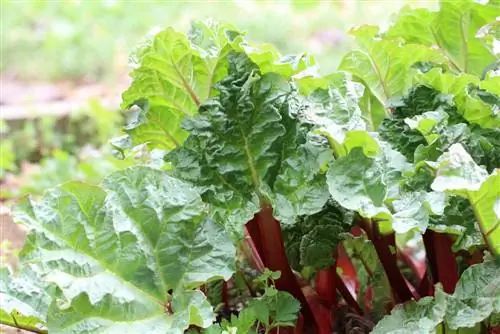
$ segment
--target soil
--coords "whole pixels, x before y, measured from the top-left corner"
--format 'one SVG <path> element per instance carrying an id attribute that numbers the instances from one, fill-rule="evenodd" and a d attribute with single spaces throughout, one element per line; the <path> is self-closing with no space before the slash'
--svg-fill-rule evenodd
<path id="1" fill-rule="evenodd" d="M 17 261 L 15 257 L 10 253 L 14 250 L 18 250 L 21 249 L 24 243 L 26 235 L 26 231 L 22 227 L 22 226 L 14 223 L 11 217 L 10 212 L 8 208 L 0 205 L 0 241 L 8 240 L 10 244 L 9 247 L 9 252 L 5 253 L 3 249 L 0 248 L 0 257 L 3 261 L 5 255 L 6 259 L 6 264 L 8 264 L 14 267 L 17 265 Z M 6 326 L 0 325 L 0 333 L 9 334 L 30 333 L 25 331 L 16 329 Z M 0 265 L 4 265 L 5 263 L 1 263 Z"/>

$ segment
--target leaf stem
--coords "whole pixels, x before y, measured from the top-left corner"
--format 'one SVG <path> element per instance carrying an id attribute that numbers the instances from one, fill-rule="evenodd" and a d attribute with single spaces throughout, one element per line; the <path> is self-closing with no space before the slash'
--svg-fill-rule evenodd
<path id="1" fill-rule="evenodd" d="M 486 244 L 488 249 L 492 255 L 498 256 L 500 255 L 493 245 L 489 237 L 492 232 L 496 230 L 497 226 L 495 226 L 489 231 L 486 230 L 480 215 L 476 208 L 476 205 L 474 205 L 474 202 L 470 195 L 466 197 L 468 198 L 468 199 L 477 221 L 481 233 Z"/>
<path id="2" fill-rule="evenodd" d="M 36 333 L 45 334 L 49 332 L 46 330 L 40 329 L 33 326 L 30 326 L 19 324 L 13 315 L 11 315 L 14 322 L 10 322 L 5 320 L 0 320 L 0 324 L 15 328 L 34 333 Z"/>
<path id="3" fill-rule="evenodd" d="M 276 282 L 276 289 L 288 292 L 298 300 L 301 304 L 305 322 L 311 325 L 315 323 L 314 316 L 297 280 L 291 269 L 286 255 L 280 223 L 273 217 L 272 208 L 264 201 L 261 205 L 261 209 L 254 217 L 251 221 L 246 224 L 247 230 L 265 266 L 273 271 L 280 271 L 281 275 Z"/>
<path id="4" fill-rule="evenodd" d="M 376 224 L 372 225 L 371 221 L 359 217 L 358 222 L 365 231 L 369 239 L 373 242 L 378 256 L 386 274 L 397 302 L 402 303 L 413 299 L 417 299 L 415 295 L 411 291 L 406 280 L 398 268 L 396 257 L 389 248 L 389 244 L 394 245 L 395 243 L 392 237 L 383 237 L 378 230 L 378 226 Z"/>
<path id="5" fill-rule="evenodd" d="M 435 232 L 431 230 L 427 230 L 423 236 L 424 244 L 427 258 L 431 271 L 435 283 L 439 282 L 443 285 L 443 290 L 447 293 L 453 293 L 459 278 L 458 273 L 458 269 L 454 253 L 451 248 L 453 243 L 449 236 L 445 234 Z"/>

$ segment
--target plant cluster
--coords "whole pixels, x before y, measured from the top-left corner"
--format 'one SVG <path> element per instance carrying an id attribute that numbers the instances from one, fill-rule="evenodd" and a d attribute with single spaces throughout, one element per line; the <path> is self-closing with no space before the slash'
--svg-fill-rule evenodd
<path id="1" fill-rule="evenodd" d="M 270 45 L 252 45 L 233 26 L 211 22 L 194 23 L 187 36 L 168 27 L 136 51 L 132 85 L 123 93 L 123 108 L 133 108 L 135 116 L 124 129 L 125 135 L 112 141 L 114 148 L 125 157 L 129 148 L 139 145 L 165 152 L 163 166 L 136 166 L 111 174 L 97 187 L 74 181 L 48 190 L 39 202 L 26 198 L 15 207 L 15 219 L 29 227 L 30 233 L 20 256 L 22 265 L 18 274 L 5 269 L 1 272 L 2 322 L 37 332 L 66 333 L 370 333 L 494 333 L 500 324 L 500 77 L 498 71 L 499 3 L 442 2 L 439 11 L 405 8 L 386 32 L 369 25 L 352 30 L 360 48 L 345 55 L 336 73 L 320 76 L 314 58 L 307 54 L 283 57 Z"/>

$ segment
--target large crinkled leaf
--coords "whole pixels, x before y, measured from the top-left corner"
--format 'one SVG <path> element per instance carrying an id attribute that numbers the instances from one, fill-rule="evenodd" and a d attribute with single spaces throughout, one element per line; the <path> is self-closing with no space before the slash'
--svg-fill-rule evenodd
<path id="1" fill-rule="evenodd" d="M 490 174 L 482 167 L 478 166 L 471 157 L 465 150 L 461 144 L 455 144 L 450 147 L 449 151 L 443 154 L 438 160 L 436 164 L 436 177 L 431 186 L 433 190 L 458 195 L 468 199 L 473 210 L 481 232 L 492 252 L 496 253 L 500 252 L 500 230 L 498 227 L 500 223 L 500 219 L 495 211 L 495 206 L 500 198 L 500 175 L 497 168 Z"/>
<path id="2" fill-rule="evenodd" d="M 6 267 L 0 268 L 0 297 L 1 301 L 0 310 L 0 323 L 2 324 L 27 330 L 33 330 L 41 332 L 46 332 L 46 318 L 48 309 L 51 302 L 51 297 L 48 292 L 50 290 L 43 284 L 42 279 L 36 268 L 27 265 L 22 267 L 20 271 L 16 273 L 12 273 L 10 269 Z"/>
<path id="3" fill-rule="evenodd" d="M 112 333 L 120 332 L 181 333 L 191 324 L 207 328 L 215 318 L 210 304 L 199 290 L 193 290 L 208 281 L 219 279 L 229 279 L 233 272 L 235 249 L 224 230 L 205 217 L 206 207 L 196 191 L 186 184 L 169 176 L 165 172 L 145 167 L 134 167 L 111 175 L 104 182 L 103 187 L 92 186 L 77 182 L 69 183 L 47 191 L 40 203 L 25 199 L 16 209 L 16 219 L 26 225 L 31 231 L 22 254 L 23 261 L 40 261 L 44 269 L 44 280 L 55 284 L 58 289 L 48 313 L 48 328 L 51 333 L 74 333 L 89 332 Z"/>
<path id="4" fill-rule="evenodd" d="M 404 333 L 435 333 L 438 327 L 443 326 L 455 330 L 475 327 L 478 323 L 499 312 L 500 304 L 500 260 L 486 257 L 483 263 L 473 265 L 464 271 L 456 287 L 454 294 L 449 295 L 442 291 L 441 287 L 437 286 L 435 296 L 422 298 L 418 302 L 412 301 L 395 307 L 390 315 L 381 320 L 374 329 L 373 333 L 389 334 Z"/>
<path id="5" fill-rule="evenodd" d="M 397 40 L 391 40 L 376 38 L 378 33 L 378 29 L 371 26 L 363 26 L 352 31 L 361 47 L 361 50 L 350 51 L 342 60 L 339 69 L 351 72 L 358 78 L 364 82 L 376 98 L 384 105 L 388 99 L 403 93 L 407 89 L 411 83 L 412 74 L 417 72 L 412 67 L 413 64 L 424 61 L 431 62 L 438 64 L 445 62 L 444 57 L 438 52 L 426 46 L 417 44 L 409 44 L 405 45 Z"/>
<path id="6" fill-rule="evenodd" d="M 486 25 L 494 21 L 500 9 L 497 3 L 481 3 L 470 0 L 461 0 L 459 1 L 441 1 L 440 10 L 436 12 L 425 9 L 418 9 L 414 10 L 406 6 L 399 14 L 394 25 L 387 31 L 386 36 L 392 38 L 402 38 L 408 43 L 416 43 L 428 46 L 437 46 L 444 55 L 449 58 L 456 70 L 481 76 L 485 68 L 496 60 L 493 51 L 479 39 L 478 31 Z"/>
<path id="7" fill-rule="evenodd" d="M 249 213 L 259 208 L 259 201 L 269 201 L 273 206 L 276 217 L 284 223 L 292 223 L 297 215 L 311 214 L 320 210 L 328 198 L 328 193 L 320 170 L 324 153 L 328 151 L 320 137 L 308 135 L 309 126 L 300 122 L 297 114 L 302 110 L 298 97 L 288 81 L 275 73 L 261 74 L 258 67 L 243 53 L 234 53 L 229 56 L 229 75 L 216 85 L 219 94 L 202 105 L 199 115 L 185 122 L 184 128 L 191 134 L 182 147 L 172 152 L 168 157 L 175 167 L 174 173 L 183 179 L 191 182 L 200 187 L 203 199 L 209 203 L 228 212 L 239 209 Z M 240 226 L 248 220 L 241 219 Z"/>
<path id="8" fill-rule="evenodd" d="M 485 165 L 490 172 L 500 164 L 500 128 L 484 129 L 470 124 L 457 112 L 457 106 L 453 102 L 449 95 L 444 94 L 433 88 L 421 85 L 417 85 L 411 88 L 407 94 L 401 99 L 395 99 L 391 102 L 393 113 L 388 118 L 384 119 L 379 129 L 380 136 L 408 158 L 416 162 L 426 160 L 434 161 L 453 144 L 459 142 L 463 144 L 476 162 L 481 165 Z"/>
<path id="9" fill-rule="evenodd" d="M 178 32 L 171 28 L 164 29 L 137 51 L 133 58 L 136 67 L 131 74 L 133 80 L 131 85 L 123 94 L 123 109 L 135 105 L 139 107 L 139 111 L 134 114 L 131 120 L 124 130 L 131 137 L 133 145 L 147 144 L 149 148 L 158 148 L 170 150 L 180 146 L 188 135 L 181 127 L 181 123 L 184 118 L 195 114 L 202 103 L 218 93 L 214 85 L 228 74 L 228 54 L 233 51 L 244 52 L 257 64 L 263 73 L 276 72 L 288 78 L 315 64 L 314 59 L 306 54 L 282 57 L 276 49 L 270 45 L 253 46 L 244 41 L 243 35 L 230 25 L 207 20 L 193 23 L 188 35 Z"/>

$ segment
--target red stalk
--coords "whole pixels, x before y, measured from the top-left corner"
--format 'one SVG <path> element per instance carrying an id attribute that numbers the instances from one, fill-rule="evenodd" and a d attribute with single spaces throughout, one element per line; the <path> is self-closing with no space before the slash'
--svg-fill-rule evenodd
<path id="1" fill-rule="evenodd" d="M 342 272 L 343 281 L 345 281 L 346 285 L 351 293 L 351 294 L 355 296 L 357 291 L 359 288 L 359 281 L 358 281 L 356 269 L 348 255 L 345 249 L 340 242 L 337 247 L 337 267 L 341 268 Z"/>
<path id="2" fill-rule="evenodd" d="M 459 278 L 458 275 L 458 270 L 455 255 L 452 250 L 453 241 L 448 235 L 435 232 L 431 230 L 427 230 L 423 236 L 427 259 L 435 282 L 439 282 L 443 285 L 443 290 L 448 293 L 453 293 Z"/>
<path id="3" fill-rule="evenodd" d="M 248 228 L 252 221 L 247 223 L 245 227 L 245 244 L 243 244 L 244 249 L 247 254 L 247 257 L 251 263 L 252 266 L 260 272 L 262 273 L 265 269 L 264 262 L 263 264 L 262 258 L 252 238 Z M 253 235 L 259 235 L 257 229 L 257 234 Z"/>
<path id="4" fill-rule="evenodd" d="M 254 217 L 251 221 L 246 224 L 247 230 L 250 235 L 257 252 L 260 256 L 264 265 L 272 271 L 281 271 L 281 276 L 275 283 L 276 288 L 282 291 L 286 291 L 293 295 L 301 304 L 305 323 L 309 325 L 317 324 L 313 313 L 310 306 L 305 297 L 296 278 L 291 269 L 286 254 L 280 224 L 273 216 L 271 207 L 264 204 L 259 212 Z"/>
<path id="5" fill-rule="evenodd" d="M 302 289 L 305 296 L 310 306 L 316 322 L 316 327 L 314 333 L 321 334 L 331 334 L 333 331 L 333 317 L 331 312 L 331 308 L 324 304 L 322 300 L 315 290 L 309 285 L 305 285 L 305 282 L 300 282 L 303 284 Z"/>
<path id="6" fill-rule="evenodd" d="M 420 282 L 420 284 L 418 288 L 418 291 L 421 296 L 433 296 L 434 294 L 434 286 L 430 277 L 429 276 L 427 269 L 423 278 Z"/>
<path id="7" fill-rule="evenodd" d="M 383 236 L 380 234 L 376 225 L 372 226 L 371 223 L 363 219 L 359 219 L 358 221 L 360 225 L 365 231 L 370 240 L 372 241 L 376 250 L 378 256 L 387 276 L 397 303 L 403 303 L 412 299 L 418 299 L 411 291 L 406 280 L 398 268 L 396 255 L 392 253 L 389 247 L 390 245 L 395 247 L 395 238 L 394 234 Z"/>
<path id="8" fill-rule="evenodd" d="M 418 279 L 419 283 L 424 278 L 426 271 L 426 266 L 425 261 L 420 261 L 416 259 L 412 256 L 412 250 L 410 249 L 403 249 L 398 252 L 399 258 L 411 269 Z"/>
<path id="9" fill-rule="evenodd" d="M 317 293 L 319 297 L 326 306 L 330 308 L 336 305 L 336 288 L 335 281 L 336 263 L 330 267 L 330 268 L 318 271 L 316 275 L 315 282 L 315 288 Z"/>
<path id="10" fill-rule="evenodd" d="M 230 309 L 229 300 L 229 298 L 228 285 L 226 281 L 223 282 L 222 291 L 222 298 L 224 305 L 225 309 L 228 310 Z"/>
<path id="11" fill-rule="evenodd" d="M 347 286 L 343 280 L 337 272 L 335 272 L 335 286 L 336 284 L 338 290 L 348 305 L 354 309 L 361 315 L 363 314 L 363 311 Z"/>

